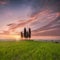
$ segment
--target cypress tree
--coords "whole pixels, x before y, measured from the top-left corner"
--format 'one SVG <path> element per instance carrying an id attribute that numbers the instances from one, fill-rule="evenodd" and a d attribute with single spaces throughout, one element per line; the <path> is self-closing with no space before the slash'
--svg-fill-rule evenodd
<path id="1" fill-rule="evenodd" d="M 26 34 L 26 38 L 30 37 L 29 36 L 29 32 L 27 30 Z"/>
<path id="2" fill-rule="evenodd" d="M 21 38 L 23 38 L 23 33 L 21 31 Z"/>
<path id="3" fill-rule="evenodd" d="M 24 36 L 26 39 L 26 28 L 24 28 Z"/>
<path id="4" fill-rule="evenodd" d="M 25 39 L 26 38 L 31 38 L 31 29 L 29 28 L 28 32 L 25 27 L 24 29 L 24 35 L 23 33 Z M 22 34 L 22 33 L 21 32 L 21 34 Z"/>
<path id="5" fill-rule="evenodd" d="M 31 29 L 29 27 L 29 38 L 31 38 Z"/>

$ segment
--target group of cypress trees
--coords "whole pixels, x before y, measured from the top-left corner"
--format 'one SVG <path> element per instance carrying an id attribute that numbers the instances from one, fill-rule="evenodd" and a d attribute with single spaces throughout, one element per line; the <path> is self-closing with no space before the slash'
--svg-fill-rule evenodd
<path id="1" fill-rule="evenodd" d="M 24 32 L 21 32 L 21 38 L 29 38 L 30 40 L 31 36 L 31 29 L 29 28 L 27 32 L 26 28 L 24 28 Z"/>

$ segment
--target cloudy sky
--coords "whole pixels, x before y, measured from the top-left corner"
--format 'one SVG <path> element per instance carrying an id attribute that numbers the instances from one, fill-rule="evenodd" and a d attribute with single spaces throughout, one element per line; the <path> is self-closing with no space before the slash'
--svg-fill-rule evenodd
<path id="1" fill-rule="evenodd" d="M 40 35 L 45 36 L 47 36 L 45 35 L 50 36 L 60 36 L 59 29 L 60 31 L 60 23 L 59 25 L 60 21 L 60 6 L 59 8 L 60 4 L 60 0 L 0 0 L 0 35 L 3 34 L 9 34 L 13 33 L 11 34 L 16 33 L 14 34 L 18 33 L 23 30 L 24 27 L 31 27 L 32 31 L 32 35 L 37 36 L 42 36 Z"/>

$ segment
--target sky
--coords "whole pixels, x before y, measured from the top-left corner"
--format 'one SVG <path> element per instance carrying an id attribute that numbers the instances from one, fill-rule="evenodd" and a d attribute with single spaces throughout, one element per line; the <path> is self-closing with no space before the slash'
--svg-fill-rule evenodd
<path id="1" fill-rule="evenodd" d="M 35 36 L 60 36 L 59 29 L 60 31 L 60 23 L 59 25 L 60 21 L 60 6 L 59 8 L 60 4 L 60 0 L 0 0 L 0 35 L 5 34 L 3 35 L 10 34 L 19 34 L 19 32 L 23 30 L 24 27 L 30 27 L 32 30 L 32 35 Z"/>

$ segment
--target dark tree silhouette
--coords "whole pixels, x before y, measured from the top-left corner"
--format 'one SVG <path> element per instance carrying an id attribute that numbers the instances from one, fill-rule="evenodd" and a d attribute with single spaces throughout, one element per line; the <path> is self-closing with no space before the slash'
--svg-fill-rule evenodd
<path id="1" fill-rule="evenodd" d="M 24 28 L 24 35 L 25 39 L 27 34 L 26 35 L 26 31 L 27 33 L 26 28 Z"/>
<path id="2" fill-rule="evenodd" d="M 29 38 L 31 38 L 31 29 L 29 27 Z"/>
<path id="3" fill-rule="evenodd" d="M 31 29 L 29 28 L 28 32 L 25 27 L 24 29 L 24 30 L 23 34 L 21 31 L 21 38 L 25 37 L 23 38 L 29 38 L 30 40 L 31 36 Z"/>
<path id="4" fill-rule="evenodd" d="M 21 38 L 23 38 L 23 33 L 21 31 Z"/>
<path id="5" fill-rule="evenodd" d="M 29 34 L 27 30 L 26 32 L 26 38 L 28 38 L 28 34 Z"/>

